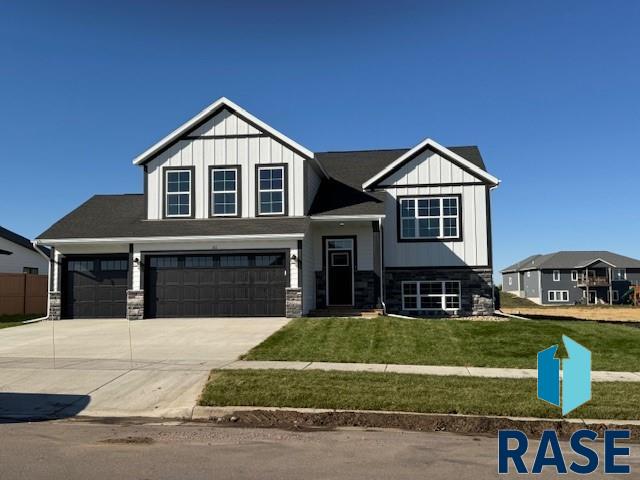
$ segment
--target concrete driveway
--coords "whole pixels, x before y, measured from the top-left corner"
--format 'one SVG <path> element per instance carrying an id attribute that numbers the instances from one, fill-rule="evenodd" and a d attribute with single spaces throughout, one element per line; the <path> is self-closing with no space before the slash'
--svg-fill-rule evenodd
<path id="1" fill-rule="evenodd" d="M 189 417 L 211 369 L 224 366 L 286 324 L 286 318 L 220 318 L 216 319 L 164 319 L 129 322 L 125 320 L 69 320 L 39 323 L 0 330 L 0 418 L 70 417 L 75 415 L 115 416 Z"/>

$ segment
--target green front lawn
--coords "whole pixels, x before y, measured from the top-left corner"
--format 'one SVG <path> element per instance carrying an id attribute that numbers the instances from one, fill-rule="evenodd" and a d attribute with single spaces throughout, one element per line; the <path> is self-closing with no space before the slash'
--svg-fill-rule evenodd
<path id="1" fill-rule="evenodd" d="M 373 319 L 328 318 L 324 319 L 305 318 L 294 320 L 243 356 L 244 360 L 282 360 L 407 364 L 526 368 L 536 368 L 536 353 L 554 344 L 559 344 L 562 350 L 561 336 L 565 334 L 592 350 L 592 365 L 594 370 L 640 371 L 640 329 L 627 326 L 586 322 L 526 320 L 488 321 L 430 320 L 413 320 L 388 317 L 380 317 Z"/>
<path id="2" fill-rule="evenodd" d="M 386 410 L 431 413 L 447 413 L 554 418 L 560 417 L 561 411 L 537 399 L 535 379 L 501 379 L 465 377 L 451 377 L 381 373 L 328 372 L 311 370 L 299 371 L 275 370 L 227 370 L 214 371 L 202 394 L 200 404 L 207 406 L 256 406 L 372 410 Z M 639 419 L 638 406 L 640 402 L 640 383 L 617 382 L 613 383 L 593 383 L 592 400 L 568 415 L 575 418 L 610 419 Z"/>
<path id="3" fill-rule="evenodd" d="M 2 315 L 0 318 L 0 329 L 21 325 L 24 321 L 40 317 L 42 315 Z"/>

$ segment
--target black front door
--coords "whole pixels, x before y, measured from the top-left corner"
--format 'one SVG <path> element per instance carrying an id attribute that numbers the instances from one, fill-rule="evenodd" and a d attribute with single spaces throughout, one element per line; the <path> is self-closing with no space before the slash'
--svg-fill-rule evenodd
<path id="1" fill-rule="evenodd" d="M 352 250 L 328 251 L 327 265 L 328 279 L 328 304 L 331 306 L 340 306 L 353 305 L 353 275 Z"/>

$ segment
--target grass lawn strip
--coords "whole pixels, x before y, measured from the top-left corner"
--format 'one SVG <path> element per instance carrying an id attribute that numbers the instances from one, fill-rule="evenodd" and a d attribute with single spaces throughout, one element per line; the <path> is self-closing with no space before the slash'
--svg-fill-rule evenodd
<path id="1" fill-rule="evenodd" d="M 22 322 L 40 317 L 42 315 L 2 315 L 0 318 L 0 329 L 22 325 Z"/>
<path id="2" fill-rule="evenodd" d="M 559 410 L 536 398 L 536 380 L 453 377 L 402 374 L 268 370 L 230 370 L 225 371 L 214 371 L 202 394 L 200 404 L 204 406 L 246 406 L 370 410 L 383 410 L 409 412 L 554 418 L 561 416 Z M 617 383 L 593 383 L 592 401 L 570 413 L 569 418 L 588 418 L 634 420 L 640 419 L 640 384 Z"/>
<path id="3" fill-rule="evenodd" d="M 564 355 L 561 339 L 563 333 L 592 350 L 592 370 L 618 371 L 640 371 L 640 329 L 622 325 L 566 321 L 518 320 L 512 319 L 502 322 L 427 320 L 416 320 L 387 317 L 378 317 L 373 319 L 323 318 L 311 318 L 295 319 L 243 356 L 243 360 L 262 360 L 373 363 L 519 368 L 536 368 L 536 353 L 554 344 L 560 344 L 560 354 Z"/>

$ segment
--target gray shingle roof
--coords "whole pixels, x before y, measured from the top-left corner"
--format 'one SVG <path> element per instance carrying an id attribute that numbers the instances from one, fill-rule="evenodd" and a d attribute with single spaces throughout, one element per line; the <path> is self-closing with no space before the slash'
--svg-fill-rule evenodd
<path id="1" fill-rule="evenodd" d="M 193 220 L 172 219 L 168 220 L 145 220 L 145 200 L 143 194 L 127 194 L 125 195 L 96 195 L 64 217 L 38 236 L 39 239 L 101 238 L 173 236 L 259 235 L 298 233 L 304 233 L 309 219 L 301 217 L 255 218 L 250 219 L 240 218 L 224 218 Z"/>
<path id="2" fill-rule="evenodd" d="M 619 268 L 640 268 L 640 260 L 607 251 L 561 251 L 542 255 L 533 255 L 502 270 L 502 273 L 507 273 L 525 270 L 554 269 L 568 269 L 579 268 L 592 263 L 598 259 L 601 259 Z"/>
<path id="3" fill-rule="evenodd" d="M 349 151 L 316 153 L 316 156 L 332 179 L 323 181 L 310 210 L 310 215 L 341 215 L 384 214 L 384 192 L 372 193 L 362 191 L 362 184 L 382 170 L 410 149 L 393 149 L 387 150 Z M 461 146 L 448 148 L 484 170 L 485 165 L 479 150 L 477 146 Z"/>
<path id="4" fill-rule="evenodd" d="M 309 219 L 296 217 L 258 218 L 228 218 L 193 220 L 180 220 L 176 219 L 153 221 L 145 220 L 145 209 L 144 196 L 140 194 L 96 195 L 43 232 L 37 238 L 44 239 L 173 236 L 206 235 L 241 235 L 287 233 L 303 233 Z M 371 193 L 361 191 L 363 183 L 410 149 L 387 150 L 353 151 L 316 153 L 316 157 L 332 178 L 323 181 L 310 209 L 310 215 L 363 215 L 384 213 L 384 192 Z M 484 163 L 477 147 L 473 146 L 448 147 L 484 170 Z"/>

